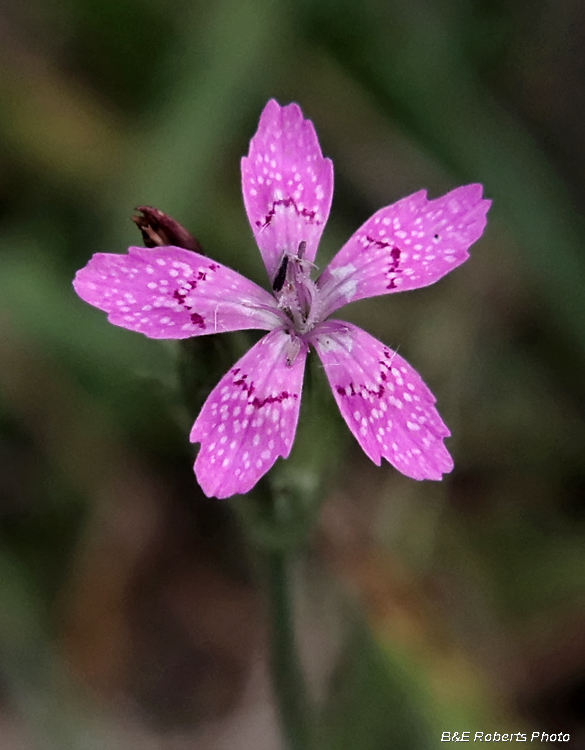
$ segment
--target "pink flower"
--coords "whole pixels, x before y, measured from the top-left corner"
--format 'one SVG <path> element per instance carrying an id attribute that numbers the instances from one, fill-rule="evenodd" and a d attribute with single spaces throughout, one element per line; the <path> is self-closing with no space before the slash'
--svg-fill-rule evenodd
<path id="1" fill-rule="evenodd" d="M 281 107 L 273 100 L 266 105 L 247 157 L 242 158 L 242 184 L 246 211 L 266 268 L 272 292 L 268 292 L 234 271 L 198 253 L 176 247 L 130 248 L 127 255 L 97 253 L 75 278 L 74 288 L 82 299 L 107 312 L 110 322 L 153 338 L 178 339 L 225 331 L 260 329 L 269 332 L 240 359 L 211 392 L 192 428 L 190 440 L 202 444 L 193 469 L 206 496 L 222 498 L 249 491 L 280 457 L 289 456 L 297 426 L 306 356 L 311 346 L 318 352 L 342 416 L 368 457 L 379 466 L 383 457 L 409 478 L 439 480 L 454 464 L 442 440 L 450 434 L 434 406 L 435 398 L 414 369 L 402 357 L 358 327 L 329 317 L 339 308 L 354 300 L 431 285 L 468 258 L 468 247 L 482 235 L 490 202 L 482 199 L 482 185 L 463 186 L 431 202 L 422 190 L 376 212 L 346 243 L 315 282 L 311 277 L 319 241 L 329 214 L 333 189 L 333 162 L 323 157 L 312 122 L 305 120 L 297 103 Z"/>

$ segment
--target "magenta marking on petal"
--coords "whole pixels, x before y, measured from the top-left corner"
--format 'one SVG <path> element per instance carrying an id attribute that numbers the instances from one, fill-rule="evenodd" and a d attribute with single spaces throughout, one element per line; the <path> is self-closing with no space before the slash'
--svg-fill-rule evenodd
<path id="1" fill-rule="evenodd" d="M 360 384 L 356 385 L 355 383 L 350 381 L 347 386 L 335 386 L 335 389 L 340 396 L 360 396 L 365 397 L 367 394 L 375 397 L 379 399 L 383 396 L 385 389 L 383 385 L 380 385 L 378 389 L 370 388 L 364 384 Z M 386 377 L 384 374 L 382 376 L 385 381 Z"/>
<path id="2" fill-rule="evenodd" d="M 277 206 L 282 206 L 286 208 L 292 206 L 295 210 L 296 214 L 307 219 L 309 223 L 323 223 L 316 220 L 316 212 L 303 208 L 299 209 L 294 199 L 289 197 L 289 198 L 274 201 L 264 219 L 264 221 L 258 220 L 254 223 L 260 228 L 263 229 L 270 225 L 275 215 Z"/>
<path id="3" fill-rule="evenodd" d="M 267 404 L 280 403 L 290 398 L 294 399 L 298 399 L 298 394 L 291 394 L 287 391 L 281 391 L 280 393 L 267 396 L 263 398 L 254 397 L 253 401 L 247 401 L 254 407 L 258 409 L 263 407 Z M 248 374 L 244 374 L 240 377 L 233 381 L 233 385 L 240 388 L 250 397 L 255 393 L 255 386 L 253 382 L 247 382 Z M 239 374 L 241 368 L 234 368 L 231 372 L 235 377 Z"/>
<path id="4" fill-rule="evenodd" d="M 298 399 L 298 394 L 291 394 L 287 391 L 283 391 L 278 394 L 269 396 L 262 399 L 255 397 L 252 403 L 254 407 L 259 409 L 263 407 L 267 404 L 280 403 L 288 399 L 292 399 L 294 400 Z"/>
<path id="5" fill-rule="evenodd" d="M 234 380 L 233 383 L 234 386 L 241 387 L 244 392 L 249 396 L 251 396 L 255 389 L 253 382 L 247 383 L 248 374 L 243 374 L 238 380 Z M 235 376 L 240 372 L 240 368 L 236 368 L 231 372 Z"/>
<path id="6" fill-rule="evenodd" d="M 335 386 L 335 389 L 340 396 L 359 396 L 367 398 L 369 396 L 381 399 L 387 390 L 382 383 L 377 389 L 363 384 L 356 385 L 353 381 L 350 381 L 347 386 Z M 388 379 L 388 374 L 391 370 L 391 363 L 394 356 L 394 353 L 387 349 L 383 349 L 383 354 L 384 358 L 389 360 L 389 362 L 379 359 L 378 362 L 380 379 L 385 383 Z"/>
<path id="7" fill-rule="evenodd" d="M 389 291 L 396 288 L 395 275 L 402 272 L 400 266 L 399 268 L 401 253 L 400 249 L 390 242 L 375 239 L 369 236 L 366 236 L 366 240 L 369 245 L 381 249 L 391 248 L 389 255 L 390 255 L 390 259 L 388 262 L 388 267 L 385 273 L 390 277 L 386 287 Z"/>
<path id="8" fill-rule="evenodd" d="M 206 327 L 203 317 L 197 313 L 191 313 L 190 315 L 190 319 L 193 324 L 204 330 Z"/>

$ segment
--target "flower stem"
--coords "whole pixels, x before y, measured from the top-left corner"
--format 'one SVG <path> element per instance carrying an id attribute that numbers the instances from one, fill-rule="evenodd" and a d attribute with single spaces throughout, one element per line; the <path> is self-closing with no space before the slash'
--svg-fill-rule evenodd
<path id="1" fill-rule="evenodd" d="M 278 549 L 267 552 L 267 562 L 268 594 L 271 618 L 271 671 L 274 691 L 287 750 L 308 750 L 311 746 L 311 735 L 310 712 L 304 678 L 295 640 L 290 563 L 290 552 L 285 549 Z"/>

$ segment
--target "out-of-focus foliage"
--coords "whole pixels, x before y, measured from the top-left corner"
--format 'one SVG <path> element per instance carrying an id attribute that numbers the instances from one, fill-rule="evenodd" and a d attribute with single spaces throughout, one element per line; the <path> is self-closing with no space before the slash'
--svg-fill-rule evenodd
<path id="1" fill-rule="evenodd" d="M 493 203 L 488 230 L 466 264 L 431 289 L 358 303 L 342 312 L 396 348 L 426 377 L 451 428 L 456 471 L 440 485 L 414 483 L 387 467 L 371 467 L 347 435 L 343 464 L 334 470 L 300 583 L 302 649 L 322 710 L 322 747 L 358 750 L 438 747 L 442 731 L 570 731 L 573 747 L 583 747 L 585 523 L 585 228 L 581 212 L 585 194 L 585 14 L 578 0 L 366 0 L 220 0 L 212 2 L 141 0 L 79 0 L 19 3 L 10 0 L 0 14 L 0 748 L 25 748 L 277 748 L 278 734 L 265 687 L 265 613 L 239 527 L 237 503 L 208 502 L 195 485 L 188 432 L 197 404 L 247 343 L 247 335 L 211 340 L 193 353 L 201 362 L 190 404 L 180 401 L 181 356 L 176 347 L 113 327 L 72 293 L 71 278 L 95 251 L 121 252 L 140 239 L 129 218 L 136 204 L 157 205 L 193 231 L 209 254 L 263 284 L 263 271 L 242 206 L 238 165 L 267 98 L 300 102 L 337 169 L 334 204 L 318 261 L 321 265 L 374 210 L 424 186 L 435 196 L 463 182 L 481 181 Z M 304 413 L 295 462 L 305 468 L 309 498 L 311 470 L 346 433 L 328 395 L 320 414 Z"/>

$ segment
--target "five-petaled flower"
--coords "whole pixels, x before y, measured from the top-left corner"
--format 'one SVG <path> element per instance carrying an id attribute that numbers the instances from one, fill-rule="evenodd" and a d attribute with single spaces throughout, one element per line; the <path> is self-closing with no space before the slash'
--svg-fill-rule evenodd
<path id="1" fill-rule="evenodd" d="M 193 468 L 205 494 L 222 498 L 249 491 L 281 455 L 286 458 L 290 453 L 298 421 L 305 361 L 311 346 L 318 353 L 343 418 L 368 457 L 380 466 L 382 456 L 409 478 L 438 480 L 454 466 L 442 440 L 450 434 L 434 406 L 435 398 L 414 369 L 402 357 L 355 325 L 329 318 L 340 306 L 363 298 L 429 286 L 467 259 L 469 246 L 482 235 L 490 202 L 483 199 L 479 183 L 462 187 L 430 202 L 422 190 L 376 212 L 346 243 L 316 280 L 310 279 L 318 244 L 329 213 L 333 188 L 332 160 L 323 157 L 312 122 L 305 120 L 297 103 L 282 107 L 273 99 L 266 105 L 247 157 L 242 158 L 242 184 L 246 211 L 266 268 L 271 288 L 270 293 L 234 271 L 198 253 L 172 246 L 151 248 L 130 247 L 127 255 L 97 253 L 77 275 L 73 285 L 81 298 L 108 313 L 110 322 L 155 338 L 178 339 L 225 331 L 260 329 L 269 332 L 236 363 L 211 392 L 192 428 L 191 441 L 202 444 Z"/>

